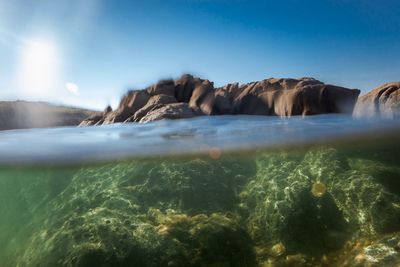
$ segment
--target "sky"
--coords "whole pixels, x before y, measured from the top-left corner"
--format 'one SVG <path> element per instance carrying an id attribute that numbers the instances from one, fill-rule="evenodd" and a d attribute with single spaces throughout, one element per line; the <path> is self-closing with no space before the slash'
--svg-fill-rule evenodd
<path id="1" fill-rule="evenodd" d="M 272 77 L 313 77 L 326 83 L 360 89 L 364 93 L 385 82 L 400 81 L 400 0 L 266 0 L 262 1 L 242 0 L 129 0 L 0 0 L 0 100 L 22 100 L 48 101 L 60 104 L 86 107 L 100 110 L 109 104 L 116 107 L 122 95 L 129 89 L 141 89 L 161 79 L 178 77 L 184 73 L 191 73 L 215 82 L 217 87 L 232 82 L 244 83 Z"/>

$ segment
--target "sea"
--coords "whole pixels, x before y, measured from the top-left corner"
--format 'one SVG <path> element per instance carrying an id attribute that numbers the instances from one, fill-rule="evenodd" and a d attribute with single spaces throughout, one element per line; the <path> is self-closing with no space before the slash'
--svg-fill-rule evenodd
<path id="1" fill-rule="evenodd" d="M 222 266 L 400 266 L 400 121 L 377 119 L 362 120 L 343 115 L 319 115 L 284 118 L 269 116 L 207 116 L 190 119 L 157 121 L 145 124 L 117 124 L 102 126 L 16 130 L 0 131 L 0 267 L 27 266 L 44 267 L 67 266 L 90 267 L 123 266 Z"/>

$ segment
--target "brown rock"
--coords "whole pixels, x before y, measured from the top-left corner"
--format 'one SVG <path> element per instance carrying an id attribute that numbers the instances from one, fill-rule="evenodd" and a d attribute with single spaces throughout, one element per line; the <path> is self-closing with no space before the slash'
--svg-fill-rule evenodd
<path id="1" fill-rule="evenodd" d="M 231 99 L 236 99 L 241 92 L 241 90 L 245 87 L 239 87 L 239 83 L 234 83 L 232 84 L 228 84 L 221 88 L 222 89 L 228 92 L 231 97 Z"/>
<path id="2" fill-rule="evenodd" d="M 197 110 L 190 108 L 188 104 L 186 103 L 174 103 L 172 104 L 168 104 L 157 109 L 151 111 L 141 118 L 140 123 L 144 123 L 163 119 L 172 119 L 191 118 L 202 114 Z"/>
<path id="3" fill-rule="evenodd" d="M 105 110 L 101 113 L 94 113 L 94 114 L 83 121 L 78 125 L 79 127 L 95 125 L 99 125 L 103 123 L 104 121 L 104 119 L 107 115 L 108 114 L 112 112 L 112 110 L 111 106 L 107 106 Z"/>
<path id="4" fill-rule="evenodd" d="M 232 112 L 232 99 L 231 95 L 227 89 L 223 88 L 219 88 L 215 90 L 214 97 L 213 114 L 218 115 L 231 114 Z"/>
<path id="5" fill-rule="evenodd" d="M 163 95 L 167 95 L 174 96 L 175 94 L 175 84 L 173 80 L 171 79 L 167 80 L 162 80 L 160 81 L 156 84 L 146 89 L 146 90 L 151 96 L 163 94 Z"/>
<path id="6" fill-rule="evenodd" d="M 178 102 L 182 102 L 189 103 L 190 100 L 192 96 L 193 92 L 194 89 L 202 84 L 204 80 L 200 79 L 201 78 L 196 78 L 189 74 L 185 74 L 175 82 L 175 96 Z"/>
<path id="7" fill-rule="evenodd" d="M 374 89 L 368 93 L 360 97 L 357 102 L 354 111 L 354 117 L 365 117 L 369 118 L 373 117 L 396 118 L 400 118 L 400 82 L 393 82 L 384 84 Z"/>
<path id="8" fill-rule="evenodd" d="M 108 124 L 120 122 L 123 122 L 131 116 L 138 110 L 144 106 L 147 102 L 149 100 L 150 96 L 147 91 L 143 90 L 136 90 L 134 91 L 129 91 L 127 95 L 123 97 L 121 101 L 117 110 L 113 112 L 109 113 L 105 116 L 103 124 Z"/>
<path id="9" fill-rule="evenodd" d="M 288 79 L 282 79 L 273 78 L 241 85 L 237 83 L 231 84 L 215 89 L 212 82 L 187 74 L 175 81 L 169 80 L 164 80 L 144 90 L 130 92 L 122 99 L 117 111 L 105 113 L 102 119 L 95 117 L 96 124 L 107 124 L 117 122 L 143 122 L 163 118 L 162 112 L 167 112 L 166 117 L 178 118 L 180 113 L 183 117 L 191 116 L 199 110 L 201 114 L 212 115 L 235 114 L 288 116 L 297 115 L 310 115 L 328 113 L 352 113 L 354 105 L 360 91 L 356 89 L 351 89 L 325 84 L 312 78 Z M 170 105 L 177 102 L 184 103 L 187 105 Z"/>
<path id="10" fill-rule="evenodd" d="M 204 80 L 200 82 L 202 83 L 196 85 L 192 92 L 192 94 L 189 101 L 189 106 L 193 108 L 199 107 L 202 111 L 204 113 L 208 115 L 212 113 L 214 102 L 214 88 L 212 83 L 208 80 Z"/>
<path id="11" fill-rule="evenodd" d="M 137 122 L 141 120 L 141 118 L 145 116 L 149 112 L 162 107 L 168 104 L 175 103 L 177 102 L 174 96 L 170 95 L 165 95 L 161 94 L 163 95 L 156 95 L 151 97 L 145 106 L 140 109 L 132 116 L 125 121 L 126 122 Z"/>
<path id="12" fill-rule="evenodd" d="M 288 79 L 279 79 L 272 78 L 258 82 L 246 84 L 238 88 L 239 94 L 232 93 L 236 96 L 233 101 L 233 114 L 264 115 L 290 116 L 295 115 L 311 115 L 327 113 L 351 113 L 353 109 L 354 105 L 360 91 L 356 89 L 350 89 L 325 84 L 312 78 Z"/>

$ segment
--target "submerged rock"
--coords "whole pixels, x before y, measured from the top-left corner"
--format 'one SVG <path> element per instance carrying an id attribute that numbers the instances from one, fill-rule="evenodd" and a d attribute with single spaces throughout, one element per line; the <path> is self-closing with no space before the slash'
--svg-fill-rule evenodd
<path id="1" fill-rule="evenodd" d="M 288 253 L 300 253 L 320 257 L 326 253 L 340 249 L 346 241 L 359 236 L 368 236 L 393 232 L 400 230 L 400 196 L 393 194 L 382 184 L 378 183 L 379 175 L 371 176 L 371 172 L 356 167 L 351 159 L 339 151 L 328 147 L 310 149 L 305 155 L 293 153 L 277 153 L 262 155 L 257 159 L 257 175 L 245 188 L 243 201 L 249 212 L 248 231 L 256 242 L 269 247 L 280 242 L 284 245 Z M 324 185 L 324 190 L 313 193 L 316 182 Z M 366 162 L 361 166 L 367 166 L 371 164 Z M 397 168 L 397 176 L 400 173 Z"/>
<path id="2" fill-rule="evenodd" d="M 349 148 L 313 147 L 302 150 L 277 151 L 232 155 L 220 152 L 202 156 L 130 160 L 82 167 L 57 169 L 47 173 L 30 170 L 0 170 L 1 200 L 1 226 L 12 231 L 0 231 L 0 239 L 4 244 L 0 249 L 0 265 L 5 266 L 243 266 L 358 266 L 398 264 L 398 234 L 400 230 L 400 193 L 389 180 L 400 176 L 398 146 L 391 144 L 384 147 L 384 154 L 363 153 Z"/>
<path id="3" fill-rule="evenodd" d="M 255 260 L 251 238 L 235 216 L 230 216 L 225 212 L 234 211 L 236 200 L 236 188 L 245 182 L 244 178 L 252 175 L 255 170 L 251 161 L 224 160 L 218 161 L 207 159 L 192 159 L 178 162 L 168 161 L 129 162 L 82 169 L 76 173 L 60 194 L 50 200 L 44 209 L 35 218 L 42 222 L 37 225 L 33 235 L 26 241 L 27 247 L 16 260 L 19 266 L 192 266 L 255 266 Z"/>
<path id="4" fill-rule="evenodd" d="M 163 216 L 158 227 L 160 233 L 166 238 L 170 238 L 183 247 L 191 247 L 188 251 L 188 257 L 185 262 L 176 258 L 171 260 L 167 265 L 178 266 L 255 266 L 256 261 L 253 247 L 251 239 L 245 230 L 234 220 L 223 215 L 214 213 L 209 216 L 201 214 L 191 217 L 184 215 Z"/>
<path id="5" fill-rule="evenodd" d="M 143 90 L 131 91 L 122 99 L 117 110 L 109 113 L 99 120 L 88 119 L 82 122 L 81 126 L 119 122 L 148 122 L 167 118 L 170 119 L 187 118 L 200 115 L 213 115 L 236 114 L 285 116 L 302 115 L 311 115 L 329 113 L 352 113 L 355 102 L 360 92 L 356 89 L 351 89 L 325 84 L 312 78 L 288 79 L 280 79 L 272 78 L 261 81 L 241 85 L 237 84 L 229 84 L 216 89 L 211 81 L 202 79 L 186 74 L 175 81 L 171 80 L 164 80 Z"/>

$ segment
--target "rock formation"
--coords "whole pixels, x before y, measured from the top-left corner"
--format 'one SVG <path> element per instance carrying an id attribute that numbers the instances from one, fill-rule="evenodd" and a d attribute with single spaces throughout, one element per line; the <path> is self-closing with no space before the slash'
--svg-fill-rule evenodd
<path id="1" fill-rule="evenodd" d="M 288 79 L 279 79 L 273 78 L 241 85 L 237 83 L 229 84 L 219 88 L 215 88 L 212 82 L 186 74 L 176 80 L 163 80 L 154 85 L 142 90 L 129 91 L 122 99 L 116 111 L 105 112 L 101 117 L 89 118 L 82 122 L 81 126 L 106 124 L 122 122 L 147 122 L 167 118 L 171 119 L 186 118 L 201 115 L 215 115 L 236 114 L 290 116 L 297 115 L 311 115 L 327 113 L 352 113 L 353 108 L 360 91 L 356 89 L 351 89 L 325 84 L 312 78 Z"/>
<path id="2" fill-rule="evenodd" d="M 375 117 L 392 118 L 400 118 L 400 82 L 393 82 L 384 84 L 378 87 L 366 94 L 360 97 L 357 102 L 354 112 L 354 117 L 364 117 L 371 118 Z"/>

